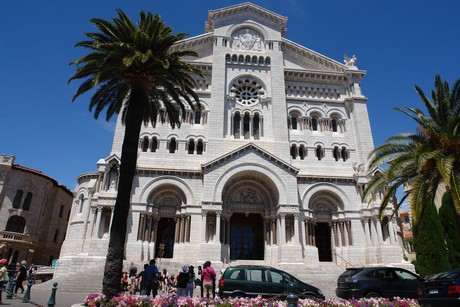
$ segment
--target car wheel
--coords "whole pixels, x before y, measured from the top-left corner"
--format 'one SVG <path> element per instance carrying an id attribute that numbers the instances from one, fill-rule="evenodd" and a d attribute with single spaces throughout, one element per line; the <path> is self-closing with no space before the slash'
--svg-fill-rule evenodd
<path id="1" fill-rule="evenodd" d="M 302 299 L 306 299 L 315 300 L 316 298 L 314 295 L 310 294 L 303 294 L 305 295 L 301 295 Z"/>
<path id="2" fill-rule="evenodd" d="M 241 298 L 245 298 L 246 296 L 244 293 L 238 292 L 231 295 L 233 296 L 231 297 L 239 299 Z"/>
<path id="3" fill-rule="evenodd" d="M 365 297 L 368 298 L 375 298 L 380 297 L 380 294 L 376 292 L 368 292 Z"/>

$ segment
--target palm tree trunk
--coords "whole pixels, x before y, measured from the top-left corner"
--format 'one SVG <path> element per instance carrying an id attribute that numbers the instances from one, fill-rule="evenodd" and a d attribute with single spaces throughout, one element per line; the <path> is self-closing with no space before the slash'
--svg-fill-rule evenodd
<path id="1" fill-rule="evenodd" d="M 102 292 L 108 299 L 119 294 L 121 283 L 124 252 L 126 237 L 127 222 L 130 206 L 132 184 L 136 171 L 138 148 L 138 141 L 142 123 L 145 107 L 148 102 L 148 93 L 142 85 L 137 86 L 133 85 L 131 91 L 128 108 L 125 120 L 125 133 L 122 147 L 120 171 L 118 190 L 117 196 L 113 212 L 113 218 L 110 233 L 109 243 L 104 272 L 103 285 Z"/>

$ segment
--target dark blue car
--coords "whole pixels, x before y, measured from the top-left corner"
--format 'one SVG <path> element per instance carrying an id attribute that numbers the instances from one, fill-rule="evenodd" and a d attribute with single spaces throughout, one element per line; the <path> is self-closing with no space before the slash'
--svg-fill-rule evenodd
<path id="1" fill-rule="evenodd" d="M 424 307 L 450 306 L 448 307 L 460 306 L 460 269 L 455 269 L 426 277 L 424 282 L 419 285 L 419 304 Z"/>

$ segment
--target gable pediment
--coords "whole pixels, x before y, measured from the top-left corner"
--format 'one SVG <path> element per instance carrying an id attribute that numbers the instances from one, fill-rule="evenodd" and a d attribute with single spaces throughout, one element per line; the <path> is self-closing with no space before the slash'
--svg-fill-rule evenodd
<path id="1" fill-rule="evenodd" d="M 299 169 L 279 158 L 253 143 L 249 143 L 232 151 L 217 158 L 202 165 L 203 172 L 217 167 L 228 162 L 228 161 L 233 160 L 241 156 L 245 155 L 249 153 L 255 153 L 263 159 L 271 162 L 286 170 L 295 174 L 299 173 Z"/>
<path id="2" fill-rule="evenodd" d="M 224 24 L 236 19 L 249 19 L 261 24 L 265 25 L 278 31 L 283 37 L 286 32 L 287 17 L 275 13 L 249 2 L 244 3 L 215 10 L 210 10 L 208 13 L 208 19 L 206 23 L 205 31 L 206 33 L 213 32 L 217 25 Z"/>

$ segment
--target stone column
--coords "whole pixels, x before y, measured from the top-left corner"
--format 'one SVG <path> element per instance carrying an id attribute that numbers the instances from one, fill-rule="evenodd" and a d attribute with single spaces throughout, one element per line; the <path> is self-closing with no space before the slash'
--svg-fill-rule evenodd
<path id="1" fill-rule="evenodd" d="M 306 245 L 310 245 L 309 242 L 309 223 L 307 219 L 305 219 L 302 224 L 303 230 L 302 228 L 302 233 L 303 233 L 305 237 L 304 241 Z"/>
<path id="2" fill-rule="evenodd" d="M 110 217 L 109 230 L 109 234 L 110 234 L 113 221 L 113 215 L 114 207 L 110 207 Z"/>
<path id="3" fill-rule="evenodd" d="M 93 237 L 94 225 L 94 223 L 97 217 L 97 207 L 93 207 L 89 209 L 91 210 L 90 222 L 90 238 Z"/>
<path id="4" fill-rule="evenodd" d="M 362 221 L 364 228 L 364 236 L 366 239 L 366 244 L 367 246 L 371 246 L 370 237 L 371 239 L 369 232 L 369 219 L 365 219 Z"/>
<path id="5" fill-rule="evenodd" d="M 155 240 L 152 239 L 152 229 L 154 225 L 153 226 L 154 220 L 153 222 L 153 217 L 152 215 L 148 215 L 147 217 L 149 220 L 148 239 L 147 237 L 149 243 Z"/>
<path id="6" fill-rule="evenodd" d="M 203 225 L 202 230 L 202 242 L 205 243 L 206 243 L 206 239 L 207 223 L 207 213 L 202 213 L 202 222 L 203 220 L 202 227 Z"/>
<path id="7" fill-rule="evenodd" d="M 180 232 L 180 219 L 176 217 L 175 220 L 175 234 L 174 243 L 178 243 L 179 242 Z"/>
<path id="8" fill-rule="evenodd" d="M 393 222 L 391 218 L 389 218 L 388 221 L 388 227 L 390 239 L 390 243 L 393 244 L 395 244 L 396 243 L 395 234 L 394 230 L 395 231 Z"/>
<path id="9" fill-rule="evenodd" d="M 138 240 L 144 241 L 145 239 L 145 228 L 144 226 L 145 214 L 140 214 L 139 225 L 138 229 L 139 231 L 138 236 Z"/>
<path id="10" fill-rule="evenodd" d="M 101 221 L 102 217 L 102 206 L 98 206 L 97 209 L 97 213 L 96 230 L 95 228 L 96 233 L 96 237 L 99 238 L 100 226 Z"/>
<path id="11" fill-rule="evenodd" d="M 296 244 L 300 242 L 299 235 L 299 229 L 298 231 L 299 225 L 299 216 L 298 214 L 294 214 L 294 223 L 293 228 L 294 226 L 294 243 L 296 243 Z"/>
<path id="12" fill-rule="evenodd" d="M 336 230 L 336 222 L 334 221 L 332 221 L 328 224 L 331 231 L 331 241 L 333 242 L 333 246 L 336 247 L 338 243 L 337 239 Z"/>
<path id="13" fill-rule="evenodd" d="M 230 245 L 230 241 L 231 229 L 230 218 L 227 218 L 226 227 L 227 227 L 226 236 L 226 244 Z"/>
<path id="14" fill-rule="evenodd" d="M 307 236 L 306 231 L 305 222 L 305 218 L 301 223 L 301 232 L 302 238 L 300 238 L 302 245 L 306 245 L 307 244 L 306 241 Z"/>
<path id="15" fill-rule="evenodd" d="M 220 236 L 221 218 L 221 214 L 220 212 L 216 212 L 216 225 L 215 230 L 214 243 L 220 243 Z"/>
<path id="16" fill-rule="evenodd" d="M 185 221 L 186 225 L 185 223 L 185 242 L 190 242 L 190 224 L 191 216 L 189 215 L 187 215 Z"/>
<path id="17" fill-rule="evenodd" d="M 348 240 L 350 246 L 354 245 L 353 244 L 353 235 L 351 231 L 351 221 L 350 219 L 347 223 Z"/>
<path id="18" fill-rule="evenodd" d="M 179 218 L 179 232 L 180 230 L 179 237 L 179 242 L 182 243 L 184 242 L 185 232 L 185 223 L 184 218 L 183 216 Z"/>
<path id="19" fill-rule="evenodd" d="M 377 236 L 377 241 L 379 246 L 381 246 L 383 242 L 383 238 L 382 229 L 381 225 L 380 218 L 376 218 L 375 221 L 375 225 Z"/>
<path id="20" fill-rule="evenodd" d="M 286 228 L 285 215 L 281 215 L 280 218 L 280 224 L 281 222 L 280 229 L 280 243 L 282 244 L 286 243 Z"/>
<path id="21" fill-rule="evenodd" d="M 349 246 L 348 237 L 348 228 L 347 230 L 348 221 L 343 221 L 341 224 L 342 234 L 342 238 L 343 246 Z"/>

